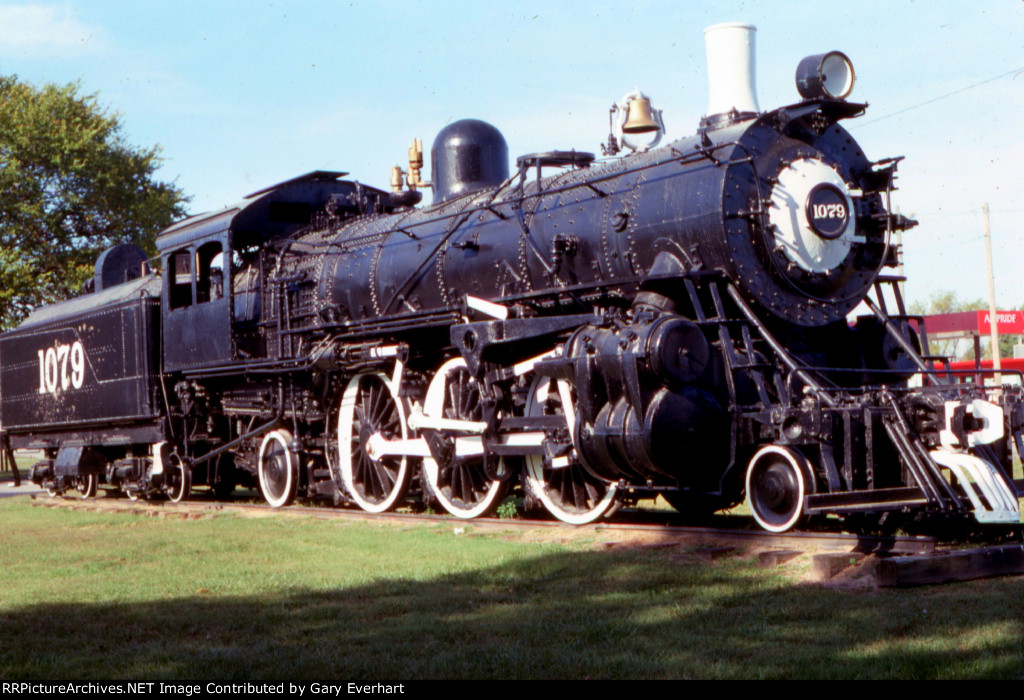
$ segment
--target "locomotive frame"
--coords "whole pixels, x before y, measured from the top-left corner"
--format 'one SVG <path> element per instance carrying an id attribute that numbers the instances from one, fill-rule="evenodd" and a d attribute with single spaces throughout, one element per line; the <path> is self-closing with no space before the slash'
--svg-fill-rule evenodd
<path id="1" fill-rule="evenodd" d="M 119 246 L 100 257 L 92 294 L 36 311 L 21 327 L 0 337 L 0 417 L 6 449 L 35 448 L 46 452 L 29 477 L 57 494 L 74 487 L 89 495 L 104 481 L 134 497 L 185 499 L 196 484 L 226 496 L 237 484 L 258 486 L 270 506 L 285 507 L 301 493 L 380 512 L 402 505 L 411 490 L 459 518 L 490 513 L 517 483 L 527 500 L 569 523 L 589 523 L 638 498 L 662 495 L 681 512 L 699 517 L 747 499 L 758 523 L 767 530 L 786 531 L 814 514 L 835 514 L 872 527 L 903 516 L 1018 523 L 1022 482 L 1012 480 L 1013 446 L 1023 451 L 1024 401 L 1018 387 L 990 393 L 934 368 L 921 319 L 908 315 L 895 276 L 883 272 L 897 263 L 891 233 L 916 225 L 890 209 L 898 158 L 870 162 L 839 122 L 862 114 L 866 106 L 846 101 L 854 74 L 845 56 L 832 52 L 804 59 L 797 71 L 800 102 L 762 113 L 740 89 L 711 110 L 694 136 L 603 162 L 576 151 L 523 155 L 510 176 L 505 141 L 494 127 L 472 119 L 454 123 L 439 134 L 432 153 L 434 204 L 420 208 L 415 189 L 387 192 L 343 179 L 346 173 L 317 171 L 253 193 L 231 208 L 181 221 L 158 235 L 160 272 L 146 271 L 140 251 Z M 824 86 L 827 74 L 840 79 L 840 95 Z M 408 184 L 422 187 L 415 158 Z M 871 313 L 846 320 L 862 302 Z"/>

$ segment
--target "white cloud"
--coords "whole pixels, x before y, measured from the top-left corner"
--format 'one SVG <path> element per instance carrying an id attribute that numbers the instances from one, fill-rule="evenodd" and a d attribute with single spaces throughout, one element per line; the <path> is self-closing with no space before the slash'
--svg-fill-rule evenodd
<path id="1" fill-rule="evenodd" d="M 106 42 L 106 34 L 101 28 L 89 26 L 81 22 L 69 6 L 36 3 L 18 5 L 0 4 L 0 49 L 15 50 L 22 54 L 31 54 L 55 52 L 59 54 L 99 51 Z"/>

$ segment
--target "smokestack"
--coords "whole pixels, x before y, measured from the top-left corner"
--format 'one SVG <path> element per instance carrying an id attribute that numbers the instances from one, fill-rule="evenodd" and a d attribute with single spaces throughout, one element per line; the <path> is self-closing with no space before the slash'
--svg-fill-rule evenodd
<path id="1" fill-rule="evenodd" d="M 702 123 L 707 124 L 733 121 L 738 118 L 747 118 L 760 113 L 756 95 L 755 64 L 755 26 L 741 23 L 722 23 L 704 29 L 709 83 L 709 101 L 708 112 Z"/>

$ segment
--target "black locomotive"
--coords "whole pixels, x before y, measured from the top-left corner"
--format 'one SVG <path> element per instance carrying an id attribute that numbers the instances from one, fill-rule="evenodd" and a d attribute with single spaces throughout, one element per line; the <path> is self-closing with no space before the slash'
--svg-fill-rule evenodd
<path id="1" fill-rule="evenodd" d="M 144 253 L 128 246 L 109 250 L 98 262 L 92 293 L 35 312 L 21 327 L 0 337 L 0 418 L 7 447 L 45 450 L 30 478 L 57 493 L 112 483 L 134 498 L 163 494 L 180 501 L 198 484 L 225 495 L 239 484 L 258 485 L 270 505 L 285 506 L 301 493 L 381 513 L 415 496 L 466 519 L 489 513 L 513 487 L 565 522 L 587 523 L 626 503 L 660 494 L 684 513 L 707 514 L 747 499 L 760 526 L 782 532 L 821 512 L 878 519 L 890 514 L 972 516 L 980 522 L 1019 522 L 1018 487 L 1011 478 L 1013 439 L 1020 451 L 1024 404 L 1013 388 L 988 397 L 981 388 L 955 383 L 918 350 L 928 338 L 902 306 L 891 234 L 915 224 L 889 209 L 898 158 L 871 162 L 840 123 L 866 109 L 846 99 L 854 77 L 846 56 L 836 52 L 805 58 L 796 72 L 802 102 L 762 113 L 740 88 L 710 110 L 695 135 L 656 149 L 631 145 L 635 133 L 659 128 L 657 115 L 621 123 L 610 152 L 624 139 L 634 153 L 598 162 L 590 153 L 555 151 L 522 156 L 511 173 L 505 140 L 493 126 L 472 119 L 451 124 L 438 135 L 432 150 L 433 204 L 419 207 L 419 155 L 391 193 L 343 179 L 345 173 L 317 171 L 250 195 L 233 208 L 184 220 L 158 235 L 159 272 L 148 272 Z M 620 106 L 624 115 L 645 104 L 639 93 Z M 741 26 L 714 29 L 749 38 Z"/>

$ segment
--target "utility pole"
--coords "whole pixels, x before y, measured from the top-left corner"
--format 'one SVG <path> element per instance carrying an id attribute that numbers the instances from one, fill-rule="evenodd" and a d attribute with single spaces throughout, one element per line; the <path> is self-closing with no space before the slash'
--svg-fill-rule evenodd
<path id="1" fill-rule="evenodd" d="M 904 301 L 906 300 L 905 285 L 904 276 L 905 278 L 904 261 L 902 243 L 902 229 L 896 229 L 892 235 L 894 244 L 897 254 L 897 275 L 900 279 L 898 284 L 900 296 Z M 900 209 L 896 206 L 896 215 L 900 216 Z M 925 354 L 930 354 L 931 350 L 925 347 Z"/>
<path id="2" fill-rule="evenodd" d="M 1001 385 L 1001 364 L 998 339 L 998 318 L 995 300 L 991 239 L 989 219 L 989 206 L 987 202 L 983 204 L 984 226 L 989 296 L 990 330 L 990 340 L 992 349 L 994 376 L 994 382 L 997 387 Z"/>

